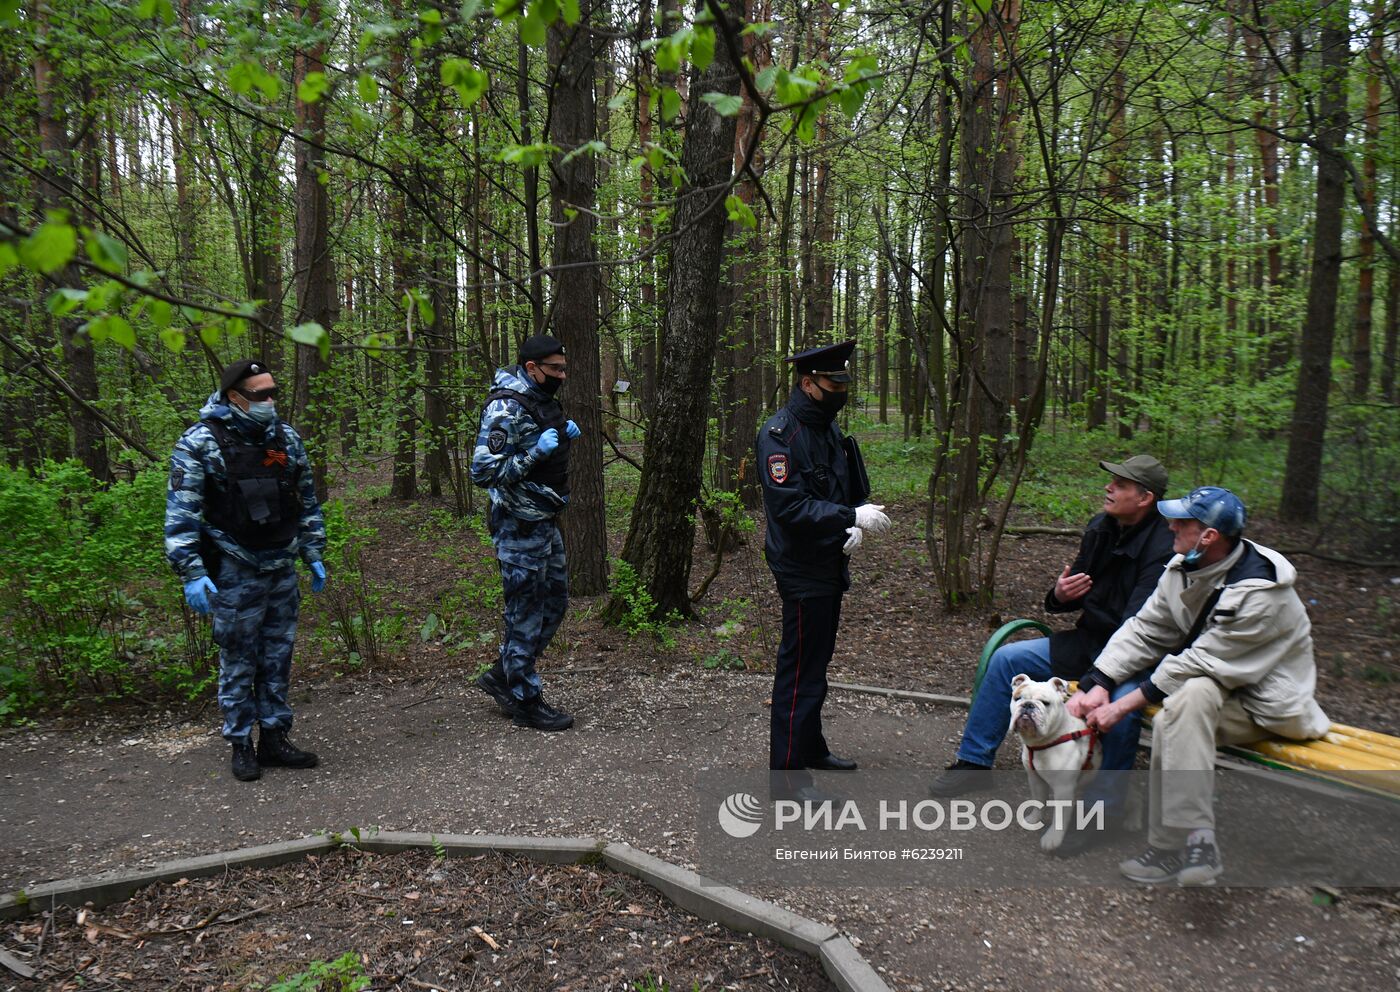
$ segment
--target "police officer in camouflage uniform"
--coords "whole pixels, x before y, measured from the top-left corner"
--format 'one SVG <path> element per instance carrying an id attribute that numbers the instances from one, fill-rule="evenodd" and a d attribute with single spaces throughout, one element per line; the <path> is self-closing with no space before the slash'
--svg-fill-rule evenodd
<path id="1" fill-rule="evenodd" d="M 497 662 L 475 682 L 520 726 L 555 732 L 572 727 L 573 717 L 544 701 L 535 664 L 552 639 L 565 614 L 568 597 L 566 556 L 556 517 L 568 505 L 568 457 L 570 442 L 581 433 L 554 397 L 568 372 L 564 345 L 551 335 L 536 335 L 523 344 L 516 367 L 498 369 L 481 418 L 470 470 L 474 484 L 489 488 L 489 524 L 502 575 L 504 606 L 504 633 Z"/>
<path id="2" fill-rule="evenodd" d="M 843 593 L 850 585 L 848 558 L 867 533 L 880 533 L 891 525 L 881 506 L 868 503 L 869 484 L 855 439 L 843 436 L 834 419 L 848 398 L 849 381 L 848 361 L 856 345 L 854 340 L 802 352 L 789 358 L 799 379 L 787 404 L 761 426 L 755 443 L 766 514 L 765 555 L 782 600 L 782 635 L 777 655 L 770 721 L 770 769 L 781 772 L 774 782 L 800 795 L 812 785 L 803 769 L 854 771 L 857 762 L 831 753 L 822 730 L 821 711 L 827 692 L 827 668 L 835 647 Z"/>
<path id="3" fill-rule="evenodd" d="M 262 766 L 315 767 L 317 755 L 296 748 L 287 737 L 294 718 L 287 697 L 300 595 L 295 565 L 299 556 L 312 572 L 312 592 L 320 592 L 326 582 L 324 524 L 305 447 L 295 430 L 276 416 L 277 385 L 263 362 L 245 358 L 223 369 L 219 389 L 200 410 L 200 421 L 183 432 L 172 453 L 164 530 L 166 555 L 183 582 L 186 599 L 199 614 L 213 613 L 214 639 L 221 649 L 217 698 L 224 716 L 222 734 L 232 745 L 232 773 L 241 781 L 260 778 Z M 251 736 L 255 726 L 261 726 L 255 753 Z"/>

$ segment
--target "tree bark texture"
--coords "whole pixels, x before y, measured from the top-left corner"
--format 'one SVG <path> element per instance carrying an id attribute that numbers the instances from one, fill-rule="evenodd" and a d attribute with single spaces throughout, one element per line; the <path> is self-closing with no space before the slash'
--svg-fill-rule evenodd
<path id="1" fill-rule="evenodd" d="M 1311 278 L 1299 352 L 1300 361 L 1280 509 L 1281 518 L 1291 522 L 1303 523 L 1316 521 L 1326 429 L 1339 279 L 1342 259 L 1346 174 L 1342 157 L 1347 121 L 1346 64 L 1349 34 L 1347 0 L 1336 0 L 1325 12 L 1321 38 L 1320 149 L 1317 160 L 1316 199 Z"/>
<path id="2" fill-rule="evenodd" d="M 1363 177 L 1361 191 L 1363 211 L 1358 241 L 1358 282 L 1352 340 L 1352 364 L 1351 393 L 1354 399 L 1364 400 L 1369 392 L 1372 375 L 1372 333 L 1375 267 L 1375 234 L 1365 217 L 1376 217 L 1378 144 L 1380 135 L 1380 108 L 1381 74 L 1384 56 L 1384 33 L 1381 24 L 1385 17 L 1386 0 L 1373 0 L 1372 35 L 1366 72 L 1366 97 L 1364 117 Z"/>
<path id="3" fill-rule="evenodd" d="M 676 233 L 668 282 L 666 327 L 656 411 L 645 442 L 642 479 L 622 557 L 634 567 L 654 601 L 657 617 L 674 610 L 685 616 L 692 614 L 687 587 L 692 559 L 695 505 L 701 490 L 709 389 L 717 341 L 715 288 L 719 276 L 727 218 L 723 204 L 725 187 L 731 175 L 736 121 L 721 116 L 698 98 L 706 91 L 736 96 L 740 80 L 726 45 L 717 43 L 715 58 L 703 73 L 694 71 L 681 162 L 687 180 L 680 191 L 673 222 Z"/>
<path id="4" fill-rule="evenodd" d="M 298 324 L 313 321 L 320 324 L 328 335 L 333 333 L 337 300 L 329 242 L 330 203 L 326 183 L 322 180 L 326 164 L 323 150 L 326 134 L 326 100 L 310 103 L 296 99 L 296 120 L 298 136 L 295 159 L 296 233 L 296 283 L 298 299 Z M 316 347 L 298 344 L 293 409 L 299 430 L 315 454 L 321 453 L 327 426 L 331 423 L 318 376 L 329 367 Z M 318 40 L 294 56 L 293 83 L 295 89 L 310 72 L 323 72 L 325 45 L 319 34 L 321 15 L 320 0 L 301 0 L 299 7 L 304 26 L 318 33 Z M 326 499 L 326 458 L 313 456 L 312 463 L 319 498 Z"/>
<path id="5" fill-rule="evenodd" d="M 554 228 L 552 327 L 568 351 L 569 379 L 564 396 L 569 414 L 582 432 L 569 448 L 570 504 L 562 519 L 571 590 L 580 595 L 598 595 L 607 589 L 607 548 L 603 477 L 603 431 L 598 322 L 601 283 L 595 250 L 597 158 L 589 151 L 564 161 L 568 154 L 596 138 L 595 80 L 597 69 L 596 37 L 590 27 L 594 0 L 581 0 L 581 21 L 572 28 L 557 23 L 548 30 L 548 58 L 554 72 L 549 140 L 561 150 L 551 173 L 551 222 Z"/>

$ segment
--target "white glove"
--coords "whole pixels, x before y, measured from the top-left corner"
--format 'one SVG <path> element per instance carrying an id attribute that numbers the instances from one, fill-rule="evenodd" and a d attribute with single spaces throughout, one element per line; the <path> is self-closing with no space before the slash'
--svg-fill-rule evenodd
<path id="1" fill-rule="evenodd" d="M 859 526 L 847 528 L 846 532 L 849 536 L 843 547 L 843 553 L 849 556 L 860 547 L 863 539 L 864 533 Z"/>
<path id="2" fill-rule="evenodd" d="M 856 518 L 855 522 L 857 527 L 875 534 L 880 534 L 891 527 L 891 521 L 883 511 L 883 505 L 865 503 L 855 508 Z"/>

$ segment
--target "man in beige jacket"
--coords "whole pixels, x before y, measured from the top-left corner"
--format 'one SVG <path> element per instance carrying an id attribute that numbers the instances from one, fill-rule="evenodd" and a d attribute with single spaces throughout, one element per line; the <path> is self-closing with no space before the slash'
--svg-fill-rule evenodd
<path id="1" fill-rule="evenodd" d="M 1321 737 L 1331 723 L 1314 699 L 1316 672 L 1308 615 L 1294 587 L 1296 570 L 1281 554 L 1243 539 L 1246 507 L 1231 491 L 1215 487 L 1201 487 L 1181 499 L 1159 502 L 1158 511 L 1170 520 L 1175 554 L 1145 605 L 1113 635 L 1069 702 L 1069 709 L 1102 733 L 1132 711 L 1149 704 L 1162 705 L 1153 725 L 1149 844 L 1146 852 L 1118 866 L 1125 877 L 1145 884 L 1212 885 L 1223 869 L 1214 831 L 1213 774 L 1215 747 L 1279 735 L 1300 740 Z M 1110 693 L 1123 679 L 1156 666 L 1141 688 L 1111 703 Z"/>

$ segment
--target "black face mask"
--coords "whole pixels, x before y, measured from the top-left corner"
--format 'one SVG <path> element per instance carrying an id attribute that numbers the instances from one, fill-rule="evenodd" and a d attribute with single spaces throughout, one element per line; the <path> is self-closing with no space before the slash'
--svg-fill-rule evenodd
<path id="1" fill-rule="evenodd" d="M 840 412 L 848 402 L 849 392 L 833 392 L 827 390 L 814 382 L 821 394 L 822 399 L 814 401 L 820 410 L 833 417 Z"/>
<path id="2" fill-rule="evenodd" d="M 542 373 L 544 381 L 535 383 L 543 392 L 552 397 L 563 384 L 565 380 L 561 378 L 552 376 L 547 373 Z"/>

